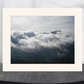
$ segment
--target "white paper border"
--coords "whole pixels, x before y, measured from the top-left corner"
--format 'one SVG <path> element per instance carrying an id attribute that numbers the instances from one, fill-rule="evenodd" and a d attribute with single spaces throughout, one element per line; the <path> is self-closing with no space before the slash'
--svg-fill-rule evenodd
<path id="1" fill-rule="evenodd" d="M 82 8 L 3 8 L 3 71 L 82 71 Z M 11 61 L 10 57 L 12 56 L 10 56 L 11 52 L 10 48 L 11 46 L 10 47 L 11 43 L 10 35 L 11 29 L 11 16 L 75 16 L 75 26 L 74 30 L 75 38 L 75 64 L 11 64 L 10 60 Z"/>

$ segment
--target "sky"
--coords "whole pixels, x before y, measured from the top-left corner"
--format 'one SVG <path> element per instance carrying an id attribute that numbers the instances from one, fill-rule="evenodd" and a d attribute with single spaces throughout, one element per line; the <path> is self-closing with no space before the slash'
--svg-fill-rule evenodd
<path id="1" fill-rule="evenodd" d="M 43 61 L 48 62 L 46 61 L 51 62 L 68 62 L 73 63 L 74 55 L 74 17 L 72 16 L 29 16 L 25 17 L 21 16 L 23 17 L 11 17 L 11 43 L 12 51 L 11 49 L 12 53 L 11 55 L 13 58 L 11 59 L 14 59 L 13 62 L 15 59 L 14 57 L 19 57 L 16 55 L 20 54 L 18 55 L 22 57 L 28 56 L 26 57 L 29 58 L 33 63 L 33 61 L 37 62 L 39 61 L 40 63 L 40 61 L 45 62 Z M 40 59 L 37 61 L 36 57 L 37 58 Z M 17 61 L 18 59 L 18 58 L 16 59 Z M 24 60 L 22 59 L 21 59 L 22 61 Z M 47 58 L 46 60 L 44 59 Z M 30 57 L 31 55 L 31 59 Z"/>
<path id="2" fill-rule="evenodd" d="M 39 31 L 52 31 L 58 29 L 58 30 L 61 29 L 66 29 L 73 30 L 74 28 L 74 16 L 24 16 L 26 17 L 22 16 L 12 16 L 11 19 L 11 29 L 14 30 L 25 31 L 29 30 L 33 30 L 38 32 Z"/>

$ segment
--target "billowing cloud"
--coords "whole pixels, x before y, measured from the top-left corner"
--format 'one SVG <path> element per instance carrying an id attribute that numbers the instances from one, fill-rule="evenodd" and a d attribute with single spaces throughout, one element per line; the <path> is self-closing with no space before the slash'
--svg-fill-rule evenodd
<path id="1" fill-rule="evenodd" d="M 63 31 L 65 30 L 57 30 L 55 31 L 47 32 L 43 33 L 45 32 L 37 32 L 39 33 L 32 31 L 13 31 L 11 34 L 11 55 L 12 57 L 11 62 L 14 63 L 74 63 L 74 37 L 72 33 L 73 32 L 71 32 L 67 30 Z"/>
<path id="2" fill-rule="evenodd" d="M 11 36 L 12 47 L 15 47 L 21 49 L 25 51 L 29 49 L 32 49 L 30 50 L 35 49 L 40 49 L 41 47 L 48 48 L 54 48 L 52 47 L 60 48 L 61 50 L 61 45 L 66 45 L 67 43 L 71 43 L 71 45 L 74 41 L 74 37 L 72 32 L 67 30 L 63 31 L 65 30 L 55 30 L 57 31 L 45 32 L 36 33 L 33 31 L 12 31 Z"/>
<path id="3" fill-rule="evenodd" d="M 13 16 L 15 17 L 11 17 L 11 63 L 74 63 L 74 16 L 33 16 L 19 17 Z"/>

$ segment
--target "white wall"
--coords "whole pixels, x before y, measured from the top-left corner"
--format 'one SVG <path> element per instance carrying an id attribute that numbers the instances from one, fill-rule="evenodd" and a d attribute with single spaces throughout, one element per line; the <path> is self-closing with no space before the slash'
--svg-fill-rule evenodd
<path id="1" fill-rule="evenodd" d="M 3 7 L 6 8 L 32 8 L 33 6 L 33 0 L 3 0 Z"/>
<path id="2" fill-rule="evenodd" d="M 46 1 L 45 2 L 53 3 L 52 4 L 61 6 L 62 7 L 70 7 L 76 5 L 74 6 L 78 6 L 78 5 L 82 7 L 84 7 L 84 0 L 36 0 L 35 2 L 35 6 L 36 8 L 40 8 L 42 3 L 42 2 Z"/>
<path id="3" fill-rule="evenodd" d="M 0 0 L 0 62 L 2 62 L 2 24 L 1 26 L 2 22 L 2 0 Z"/>

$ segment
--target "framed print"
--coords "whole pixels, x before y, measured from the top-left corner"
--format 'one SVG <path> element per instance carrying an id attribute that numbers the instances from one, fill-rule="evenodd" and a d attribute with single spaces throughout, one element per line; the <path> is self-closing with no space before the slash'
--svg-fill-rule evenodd
<path id="1" fill-rule="evenodd" d="M 3 71 L 82 71 L 82 9 L 80 8 L 40 8 L 3 8 Z"/>

